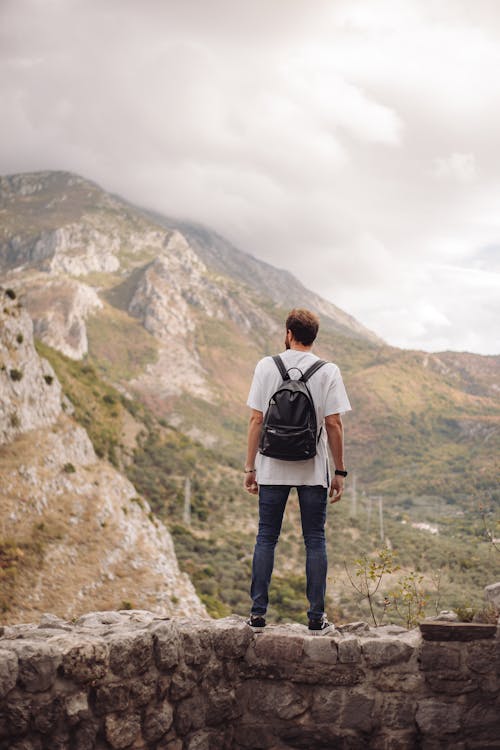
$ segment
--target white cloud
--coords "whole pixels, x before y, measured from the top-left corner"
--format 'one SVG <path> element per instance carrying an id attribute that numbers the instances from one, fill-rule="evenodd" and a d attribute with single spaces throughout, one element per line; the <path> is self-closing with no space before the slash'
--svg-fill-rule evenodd
<path id="1" fill-rule="evenodd" d="M 0 122 L 0 172 L 63 168 L 74 170 L 141 204 L 209 224 L 244 249 L 293 273 L 397 345 L 424 348 L 472 348 L 480 352 L 500 351 L 495 333 L 498 326 L 497 279 L 500 238 L 500 156 L 497 129 L 500 112 L 500 9 L 493 3 L 450 0 L 431 5 L 414 0 L 337 0 L 237 3 L 232 1 L 170 0 L 4 0 L 0 5 L 0 80 L 3 107 Z"/>
<path id="2" fill-rule="evenodd" d="M 456 179 L 458 182 L 465 183 L 471 182 L 477 178 L 478 173 L 475 156 L 471 153 L 452 153 L 449 157 L 441 158 L 436 158 L 434 166 L 433 173 L 438 179 L 449 178 Z"/>

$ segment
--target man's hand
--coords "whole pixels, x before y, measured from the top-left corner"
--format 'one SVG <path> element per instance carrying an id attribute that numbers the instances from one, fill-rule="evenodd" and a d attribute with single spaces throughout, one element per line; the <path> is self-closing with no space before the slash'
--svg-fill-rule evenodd
<path id="1" fill-rule="evenodd" d="M 345 477 L 338 475 L 336 475 L 332 478 L 329 493 L 329 497 L 332 498 L 330 502 L 333 503 L 337 502 L 341 499 L 344 489 Z"/>
<path id="2" fill-rule="evenodd" d="M 251 473 L 245 473 L 244 478 L 244 484 L 243 482 L 244 489 L 251 494 L 258 494 L 258 485 L 256 481 L 256 476 L 255 471 Z"/>

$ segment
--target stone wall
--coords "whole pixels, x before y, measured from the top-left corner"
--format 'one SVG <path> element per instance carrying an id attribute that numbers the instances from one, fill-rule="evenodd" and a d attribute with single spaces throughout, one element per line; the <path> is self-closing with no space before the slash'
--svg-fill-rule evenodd
<path id="1" fill-rule="evenodd" d="M 271 626 L 257 635 L 238 616 L 217 620 L 162 618 L 148 611 L 93 612 L 71 623 L 46 614 L 38 624 L 4 626 L 0 638 L 0 750 L 97 750 L 126 748 L 160 750 L 243 750 L 301 748 L 305 750 L 337 749 L 410 750 L 414 748 L 468 750 L 500 749 L 499 639 L 493 627 L 465 632 L 468 641 L 423 640 L 419 630 L 408 632 L 396 627 L 371 629 L 364 623 L 353 624 L 324 637 L 311 637 L 303 625 Z M 456 638 L 460 629 L 441 635 L 436 627 L 428 638 Z"/>

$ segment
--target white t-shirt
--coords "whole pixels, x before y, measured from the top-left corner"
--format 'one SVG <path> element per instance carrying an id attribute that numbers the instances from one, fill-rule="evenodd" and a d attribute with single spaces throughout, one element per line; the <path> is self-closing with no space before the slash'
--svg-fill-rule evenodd
<path id="1" fill-rule="evenodd" d="M 330 475 L 327 445 L 327 437 L 324 421 L 325 417 L 332 414 L 343 414 L 351 409 L 339 368 L 333 363 L 326 363 L 306 382 L 315 405 L 318 429 L 321 433 L 315 458 L 302 461 L 286 461 L 257 454 L 256 463 L 257 474 L 256 481 L 261 484 L 298 486 L 303 485 L 314 486 L 318 484 L 328 488 Z M 271 357 L 265 357 L 257 363 L 247 402 L 248 407 L 266 413 L 271 397 L 282 383 L 282 378 L 276 365 Z M 290 349 L 280 354 L 291 379 L 297 379 L 319 358 L 311 352 Z"/>

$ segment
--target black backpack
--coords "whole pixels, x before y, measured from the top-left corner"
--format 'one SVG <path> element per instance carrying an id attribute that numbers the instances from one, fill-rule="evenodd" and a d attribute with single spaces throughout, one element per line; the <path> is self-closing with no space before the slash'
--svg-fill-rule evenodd
<path id="1" fill-rule="evenodd" d="M 291 379 L 280 356 L 276 355 L 273 359 L 284 381 L 271 398 L 264 418 L 260 436 L 259 451 L 262 455 L 288 461 L 299 461 L 313 458 L 316 454 L 318 441 L 316 412 L 313 400 L 307 385 L 307 380 L 326 363 L 322 360 L 316 361 L 303 373 L 297 368 L 301 374 L 300 378 L 296 380 Z"/>

